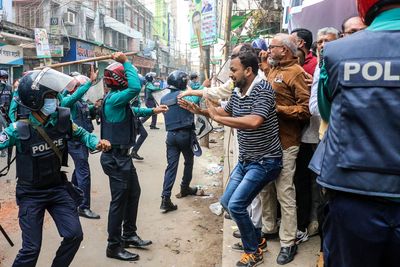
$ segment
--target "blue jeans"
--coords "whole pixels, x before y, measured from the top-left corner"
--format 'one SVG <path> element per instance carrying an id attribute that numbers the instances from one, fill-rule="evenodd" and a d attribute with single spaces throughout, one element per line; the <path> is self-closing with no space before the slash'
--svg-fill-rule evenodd
<path id="1" fill-rule="evenodd" d="M 247 208 L 260 191 L 270 182 L 277 179 L 282 168 L 282 157 L 275 157 L 273 158 L 264 158 L 259 161 L 239 161 L 230 176 L 230 179 L 225 191 L 221 199 L 221 204 L 230 214 L 232 218 L 236 223 L 239 229 L 245 253 L 253 253 L 257 252 L 260 233 L 256 229 L 252 222 L 248 213 Z"/>

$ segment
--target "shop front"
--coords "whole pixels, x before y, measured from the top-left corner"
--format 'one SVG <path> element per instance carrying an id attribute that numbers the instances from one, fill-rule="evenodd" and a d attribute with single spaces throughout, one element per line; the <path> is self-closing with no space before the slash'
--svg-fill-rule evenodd
<path id="1" fill-rule="evenodd" d="M 23 48 L 13 45 L 9 45 L 4 43 L 0 43 L 0 69 L 5 70 L 9 73 L 9 83 L 12 84 L 14 80 L 22 76 L 24 60 L 23 59 Z"/>

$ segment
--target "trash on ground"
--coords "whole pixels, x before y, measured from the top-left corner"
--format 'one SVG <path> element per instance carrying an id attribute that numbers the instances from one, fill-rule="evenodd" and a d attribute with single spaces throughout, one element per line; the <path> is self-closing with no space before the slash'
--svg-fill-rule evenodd
<path id="1" fill-rule="evenodd" d="M 217 203 L 213 203 L 209 206 L 209 210 L 210 209 L 212 213 L 217 214 L 215 215 L 220 216 L 223 212 L 223 208 L 221 204 L 219 203 L 221 202 L 215 202 Z"/>
<path id="2" fill-rule="evenodd" d="M 218 174 L 218 173 L 222 172 L 223 168 L 223 166 L 213 163 L 212 163 L 207 166 L 207 168 L 206 173 L 210 175 Z"/>

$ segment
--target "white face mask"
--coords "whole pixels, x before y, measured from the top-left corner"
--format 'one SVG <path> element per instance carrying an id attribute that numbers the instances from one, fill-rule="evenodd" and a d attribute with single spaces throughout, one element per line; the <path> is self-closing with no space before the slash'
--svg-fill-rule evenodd
<path id="1" fill-rule="evenodd" d="M 48 116 L 55 112 L 57 107 L 57 99 L 55 98 L 45 98 L 44 100 L 44 104 L 40 111 L 46 116 Z"/>

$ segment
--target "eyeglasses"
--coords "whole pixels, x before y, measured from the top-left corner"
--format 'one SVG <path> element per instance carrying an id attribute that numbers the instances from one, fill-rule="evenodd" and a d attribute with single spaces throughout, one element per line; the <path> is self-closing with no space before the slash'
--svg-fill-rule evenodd
<path id="1" fill-rule="evenodd" d="M 285 47 L 282 45 L 270 45 L 269 44 L 268 49 L 271 50 L 274 48 L 281 47 Z"/>

